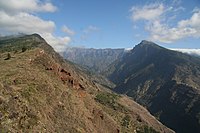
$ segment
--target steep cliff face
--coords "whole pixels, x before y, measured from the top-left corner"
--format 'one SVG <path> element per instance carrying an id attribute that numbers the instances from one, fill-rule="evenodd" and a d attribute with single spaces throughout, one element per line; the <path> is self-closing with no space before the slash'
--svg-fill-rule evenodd
<path id="1" fill-rule="evenodd" d="M 63 53 L 62 53 L 64 58 L 73 62 L 83 67 L 87 68 L 91 71 L 96 72 L 94 73 L 99 73 L 103 71 L 113 62 L 117 59 L 121 58 L 124 55 L 125 51 L 124 49 L 101 49 L 83 48 L 76 48 L 70 47 L 72 48 L 67 48 L 65 52 Z"/>
<path id="2" fill-rule="evenodd" d="M 130 53 L 126 54 L 122 59 L 115 62 L 111 65 L 107 73 L 108 74 L 108 78 L 116 84 L 116 88 L 114 90 L 119 93 L 126 94 L 132 97 L 139 103 L 145 106 L 149 109 L 151 113 L 158 117 L 162 122 L 179 133 L 200 132 L 200 86 L 200 59 L 189 55 L 178 52 L 172 51 L 159 46 L 151 42 L 146 41 L 142 41 L 141 43 L 133 48 Z"/>
<path id="3" fill-rule="evenodd" d="M 97 133 L 113 132 L 111 133 L 128 132 L 142 132 L 146 131 L 151 132 L 164 132 L 169 133 L 174 132 L 159 122 L 145 109 L 128 98 L 106 91 L 106 88 L 94 82 L 91 77 L 86 74 L 70 62 L 66 61 L 61 57 L 38 35 L 33 35 L 14 38 L 9 38 L 0 40 L 0 111 L 0 132 L 65 132 L 76 133 L 80 132 Z"/>

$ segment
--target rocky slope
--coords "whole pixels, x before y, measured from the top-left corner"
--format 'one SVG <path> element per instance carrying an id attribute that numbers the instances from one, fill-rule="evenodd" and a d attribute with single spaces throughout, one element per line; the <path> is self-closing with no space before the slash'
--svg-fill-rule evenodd
<path id="1" fill-rule="evenodd" d="M 88 68 L 88 70 L 93 71 L 91 72 L 99 73 L 106 69 L 109 65 L 117 59 L 121 58 L 125 52 L 125 50 L 123 49 L 98 49 L 88 48 L 84 48 L 68 47 L 64 53 L 62 53 L 62 54 L 64 58 L 73 62 L 83 67 Z"/>
<path id="2" fill-rule="evenodd" d="M 151 42 L 146 41 L 142 41 L 141 43 L 133 48 L 130 53 L 126 54 L 122 59 L 114 62 L 106 73 L 110 80 L 114 82 L 116 86 L 114 90 L 119 93 L 125 94 L 132 97 L 139 103 L 147 107 L 150 112 L 158 118 L 162 122 L 179 133 L 183 133 L 200 132 L 200 59 L 189 55 L 178 52 L 172 51 L 159 46 Z"/>
<path id="3" fill-rule="evenodd" d="M 0 118 L 0 132 L 55 132 L 86 133 L 108 133 L 131 132 L 131 133 L 154 132 L 170 133 L 174 132 L 163 125 L 152 116 L 150 114 L 147 110 L 125 96 L 121 96 L 108 91 L 101 85 L 93 81 L 91 77 L 87 75 L 70 62 L 63 60 L 39 35 L 35 34 L 16 38 L 2 39 L 0 42 Z"/>

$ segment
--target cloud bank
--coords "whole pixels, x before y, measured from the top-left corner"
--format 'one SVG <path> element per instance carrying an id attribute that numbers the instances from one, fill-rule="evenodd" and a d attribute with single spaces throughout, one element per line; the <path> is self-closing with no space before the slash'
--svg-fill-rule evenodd
<path id="1" fill-rule="evenodd" d="M 172 50 L 184 53 L 196 56 L 200 57 L 200 49 L 170 49 Z"/>
<path id="2" fill-rule="evenodd" d="M 167 6 L 162 3 L 153 3 L 155 4 L 150 4 L 142 6 L 133 6 L 130 11 L 131 13 L 131 20 L 132 20 L 134 24 L 135 22 L 143 20 L 145 24 L 145 30 L 149 32 L 150 36 L 149 35 L 149 40 L 162 42 L 167 43 L 172 43 L 178 40 L 189 37 L 198 38 L 200 38 L 200 10 L 197 8 L 194 9 L 190 18 L 181 20 L 178 20 L 175 25 L 170 25 L 168 21 L 175 20 L 179 12 L 186 10 L 184 8 L 180 6 L 174 5 Z"/>
<path id="3" fill-rule="evenodd" d="M 40 0 L 18 0 L 20 1 L 12 0 L 0 0 L 0 34 L 5 35 L 21 33 L 29 34 L 36 33 L 40 34 L 57 52 L 60 52 L 65 49 L 66 45 L 71 41 L 71 38 L 67 36 L 63 37 L 55 36 L 54 33 L 56 26 L 54 22 L 50 20 L 45 20 L 35 15 L 35 13 L 42 12 L 55 12 L 58 8 L 51 3 L 49 2 L 43 2 Z"/>

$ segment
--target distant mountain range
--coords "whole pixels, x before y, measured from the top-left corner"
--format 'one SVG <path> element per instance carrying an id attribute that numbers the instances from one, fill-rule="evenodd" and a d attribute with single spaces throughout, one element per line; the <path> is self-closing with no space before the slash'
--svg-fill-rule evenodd
<path id="1" fill-rule="evenodd" d="M 100 73 L 106 69 L 109 65 L 117 59 L 121 58 L 126 52 L 126 50 L 124 49 L 98 49 L 88 48 L 68 47 L 62 54 L 64 58 L 77 64 L 88 69 L 89 70 L 96 73 Z"/>
<path id="2" fill-rule="evenodd" d="M 142 41 L 139 45 L 135 46 L 132 50 L 120 59 L 111 64 L 109 68 L 105 73 L 111 81 L 112 81 L 117 85 L 114 89 L 116 92 L 124 94 L 134 98 L 134 100 L 148 108 L 150 112 L 154 115 L 165 124 L 179 133 L 200 132 L 200 58 L 174 51 L 161 47 L 154 43 L 146 41 Z"/>
<path id="3" fill-rule="evenodd" d="M 57 53 L 53 49 L 46 41 L 37 34 L 22 36 L 4 38 L 0 40 L 0 117 L 0 133 L 13 132 L 23 132 L 27 133 L 38 132 L 50 132 L 83 133 L 135 133 L 133 132 L 142 133 L 175 133 L 173 131 L 162 124 L 143 107 L 136 103 L 128 97 L 114 93 L 105 86 L 97 82 L 108 82 L 102 79 L 98 79 L 94 74 L 92 78 L 85 70 L 69 61 L 65 60 Z"/>
<path id="4" fill-rule="evenodd" d="M 111 64 L 115 61 L 121 59 L 124 55 L 132 50 L 132 48 L 124 49 L 123 48 L 119 49 L 113 49 L 109 48 L 105 49 L 84 48 L 78 47 L 68 47 L 64 52 L 60 53 L 64 58 L 82 67 L 83 67 L 91 72 L 96 73 L 102 73 L 106 70 L 104 69 L 108 69 Z M 193 56 L 200 57 L 200 49 L 169 49 L 171 50 L 180 52 L 188 54 Z"/>

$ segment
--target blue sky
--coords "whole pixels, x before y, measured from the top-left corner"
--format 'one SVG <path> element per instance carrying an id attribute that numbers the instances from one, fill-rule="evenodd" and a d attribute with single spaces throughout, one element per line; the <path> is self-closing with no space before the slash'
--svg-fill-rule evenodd
<path id="1" fill-rule="evenodd" d="M 43 36 L 57 51 L 61 51 L 70 45 L 75 46 L 99 48 L 130 48 L 137 44 L 142 40 L 150 40 L 168 48 L 200 48 L 200 0 L 158 0 L 160 1 L 152 0 L 23 0 L 19 1 L 13 0 L 0 0 L 0 35 L 20 33 L 25 33 L 29 34 L 37 32 Z"/>

